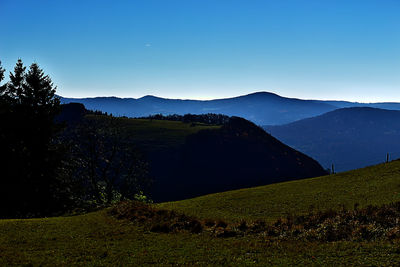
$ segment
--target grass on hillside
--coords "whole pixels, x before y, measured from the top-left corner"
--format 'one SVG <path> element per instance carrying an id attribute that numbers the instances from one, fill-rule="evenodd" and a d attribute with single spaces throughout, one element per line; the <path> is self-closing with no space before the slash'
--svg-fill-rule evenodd
<path id="1" fill-rule="evenodd" d="M 287 182 L 258 187 L 213 194 L 176 202 L 162 203 L 160 207 L 177 210 L 189 215 L 204 218 L 224 219 L 228 221 L 237 222 L 243 219 L 248 220 L 262 219 L 271 222 L 279 218 L 294 214 L 298 215 L 305 214 L 312 210 L 319 210 L 336 209 L 343 206 L 349 209 L 353 208 L 356 203 L 361 208 L 370 205 L 380 205 L 400 201 L 400 160 L 387 163 L 342 173 L 320 177 Z"/>
<path id="2" fill-rule="evenodd" d="M 294 240 L 271 240 L 261 235 L 247 235 L 228 238 L 219 238 L 204 232 L 197 234 L 188 232 L 170 233 L 155 233 L 134 222 L 114 218 L 104 210 L 79 216 L 18 220 L 0 220 L 0 266 L 19 265 L 131 265 L 136 266 L 149 264 L 168 265 L 245 265 L 250 264 L 262 266 L 315 265 L 331 266 L 336 265 L 366 265 L 393 266 L 400 265 L 400 240 L 359 242 L 349 241 L 330 242 Z M 358 202 L 361 208 L 370 204 L 379 205 L 400 200 L 400 160 L 389 163 L 335 175 L 214 194 L 188 200 L 157 205 L 163 207 L 176 209 L 188 215 L 203 218 L 222 218 L 230 222 L 260 219 L 271 221 L 288 214 L 306 214 L 311 206 L 321 210 L 333 208 L 344 205 L 351 209 Z"/>
<path id="3" fill-rule="evenodd" d="M 129 139 L 146 151 L 152 151 L 167 148 L 175 147 L 184 144 L 186 136 L 196 133 L 203 129 L 219 129 L 221 126 L 203 124 L 201 123 L 185 123 L 178 121 L 157 120 L 124 118 L 117 118 L 121 125 L 126 129 L 129 134 Z"/>
<path id="4" fill-rule="evenodd" d="M 150 264 L 165 265 L 197 265 L 206 266 L 236 265 L 281 266 L 296 265 L 350 265 L 374 265 L 387 266 L 400 264 L 400 251 L 398 242 L 336 242 L 330 243 L 293 241 L 271 242 L 261 237 L 250 236 L 227 238 L 218 238 L 212 237 L 207 233 L 198 234 L 186 233 L 153 233 L 127 221 L 114 219 L 105 210 L 80 216 L 17 220 L 0 220 L 0 266 L 20 265 L 39 266 L 67 266 L 74 265 L 89 266 L 102 266 L 106 265 L 121 266 L 141 266 Z"/>

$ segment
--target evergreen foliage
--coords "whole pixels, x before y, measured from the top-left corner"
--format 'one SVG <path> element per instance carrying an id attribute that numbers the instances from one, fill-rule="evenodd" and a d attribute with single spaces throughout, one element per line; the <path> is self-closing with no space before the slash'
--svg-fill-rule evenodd
<path id="1" fill-rule="evenodd" d="M 44 74 L 37 64 L 33 63 L 27 71 L 21 60 L 18 60 L 13 73 L 10 73 L 10 81 L 1 87 L 1 108 L 0 119 L 2 127 L 0 131 L 1 159 L 1 167 L 2 173 L 0 182 L 2 203 L 7 203 L 2 211 L 0 216 L 9 217 L 7 216 L 19 217 L 44 215 L 54 211 L 60 209 L 62 194 L 58 191 L 60 182 L 56 179 L 57 169 L 61 162 L 61 155 L 60 150 L 53 142 L 56 133 L 60 130 L 60 126 L 54 123 L 54 118 L 59 113 L 60 104 L 59 100 L 55 95 L 55 88 L 49 76 Z M 3 78 L 4 70 L 0 70 Z"/>
<path id="2" fill-rule="evenodd" d="M 0 200 L 3 204 L 0 213 L 0 217 L 34 217 L 60 214 L 75 208 L 88 208 L 111 203 L 115 200 L 138 198 L 138 196 L 146 198 L 143 194 L 147 191 L 150 181 L 147 171 L 147 163 L 132 144 L 124 142 L 120 126 L 116 124 L 113 116 L 99 116 L 94 119 L 84 118 L 88 112 L 81 104 L 72 104 L 62 107 L 51 79 L 35 62 L 27 69 L 20 58 L 9 76 L 9 81 L 0 87 L 0 193 Z M 0 82 L 4 80 L 5 71 L 0 63 Z"/>
<path id="3" fill-rule="evenodd" d="M 4 74 L 5 70 L 2 66 L 1 61 L 0 62 L 0 81 L 1 83 L 4 78 Z M 0 83 L 0 94 L 2 93 L 5 87 L 5 85 L 1 85 Z"/>

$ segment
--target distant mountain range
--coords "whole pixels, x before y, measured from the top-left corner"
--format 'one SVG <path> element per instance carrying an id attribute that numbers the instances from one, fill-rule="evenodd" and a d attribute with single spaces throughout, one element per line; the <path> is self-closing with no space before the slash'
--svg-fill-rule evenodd
<path id="1" fill-rule="evenodd" d="M 363 107 L 339 109 L 316 117 L 305 119 L 288 124 L 279 126 L 263 126 L 266 131 L 286 144 L 310 156 L 320 162 L 323 167 L 327 168 L 334 164 L 337 171 L 344 171 L 384 162 L 388 152 L 391 159 L 400 158 L 400 111 Z M 383 106 L 392 104 L 387 103 L 385 104 L 374 104 Z M 396 109 L 398 104 L 393 104 Z"/>
<path id="2" fill-rule="evenodd" d="M 152 96 L 146 96 L 137 99 L 131 98 L 104 97 L 86 98 L 61 98 L 62 103 L 68 103 L 75 102 L 84 104 L 87 109 L 107 112 L 117 116 L 139 117 L 157 114 L 169 115 L 172 114 L 177 114 L 181 115 L 189 113 L 194 114 L 215 113 L 242 117 L 251 121 L 259 125 L 278 125 L 293 122 L 302 119 L 320 115 L 339 108 L 359 106 L 366 107 L 373 107 L 400 110 L 400 103 L 380 103 L 366 104 L 341 101 L 304 100 L 300 99 L 282 97 L 276 94 L 267 92 L 258 92 L 251 94 L 231 98 L 201 101 L 194 100 L 169 99 Z"/>

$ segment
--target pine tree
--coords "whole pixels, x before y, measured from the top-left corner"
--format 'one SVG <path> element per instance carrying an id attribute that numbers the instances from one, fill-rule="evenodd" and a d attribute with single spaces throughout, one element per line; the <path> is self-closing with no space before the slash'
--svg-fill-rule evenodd
<path id="1" fill-rule="evenodd" d="M 2 92 L 2 99 L 7 107 L 6 112 L 2 113 L 0 118 L 2 127 L 0 131 L 1 159 L 0 163 L 3 174 L 0 180 L 0 187 L 6 191 L 0 193 L 4 203 L 8 203 L 7 211 L 1 212 L 0 216 L 9 217 L 39 216 L 48 214 L 54 210 L 57 203 L 57 169 L 60 163 L 60 156 L 53 142 L 53 138 L 60 128 L 55 123 L 55 117 L 60 109 L 60 101 L 55 94 L 56 90 L 51 80 L 36 63 L 32 64 L 27 72 L 21 60 L 18 60 L 14 69 L 14 73 L 10 73 L 10 81 Z"/>
<path id="2" fill-rule="evenodd" d="M 50 113 L 48 114 L 54 114 L 54 111 L 58 112 L 60 102 L 58 98 L 55 94 L 56 90 L 49 76 L 44 74 L 43 70 L 39 68 L 38 64 L 34 63 L 30 67 L 29 71 L 25 76 L 25 83 L 22 83 L 22 92 L 17 91 L 22 103 L 31 107 L 34 108 L 42 107 Z M 19 82 L 19 77 L 15 77 Z M 10 77 L 11 81 L 13 79 Z"/>
<path id="3" fill-rule="evenodd" d="M 0 62 L 0 97 L 2 100 L 2 97 L 4 94 L 7 88 L 7 84 L 1 85 L 2 80 L 3 82 L 5 70 L 2 66 L 1 61 Z"/>
<path id="4" fill-rule="evenodd" d="M 1 61 L 0 62 L 0 83 L 4 78 L 4 74 L 5 70 L 2 66 Z"/>
<path id="5" fill-rule="evenodd" d="M 23 94 L 23 85 L 25 78 L 25 74 L 26 68 L 23 64 L 22 60 L 18 58 L 18 60 L 15 67 L 14 68 L 14 73 L 10 72 L 10 81 L 7 86 L 7 92 L 6 92 L 10 101 L 15 101 L 20 100 L 20 99 Z"/>

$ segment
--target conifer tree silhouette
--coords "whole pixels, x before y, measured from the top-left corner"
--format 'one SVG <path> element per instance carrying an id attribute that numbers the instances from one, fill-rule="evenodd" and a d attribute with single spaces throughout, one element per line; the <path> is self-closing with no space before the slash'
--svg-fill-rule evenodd
<path id="1" fill-rule="evenodd" d="M 60 128 L 55 122 L 55 117 L 60 110 L 60 101 L 55 94 L 56 90 L 49 76 L 44 74 L 43 70 L 39 68 L 38 64 L 33 63 L 27 71 L 20 58 L 14 67 L 14 72 L 10 74 L 10 81 L 2 87 L 0 96 L 1 102 L 0 122 L 2 126 L 0 132 L 0 138 L 1 152 L 0 161 L 2 173 L 0 182 L 2 202 L 7 204 L 4 211 L 0 211 L 0 217 L 14 217 L 37 216 L 45 215 L 54 210 L 57 203 L 57 169 L 61 161 L 61 157 L 53 143 L 53 138 Z M 0 69 L 0 78 L 4 79 L 4 70 Z"/>

